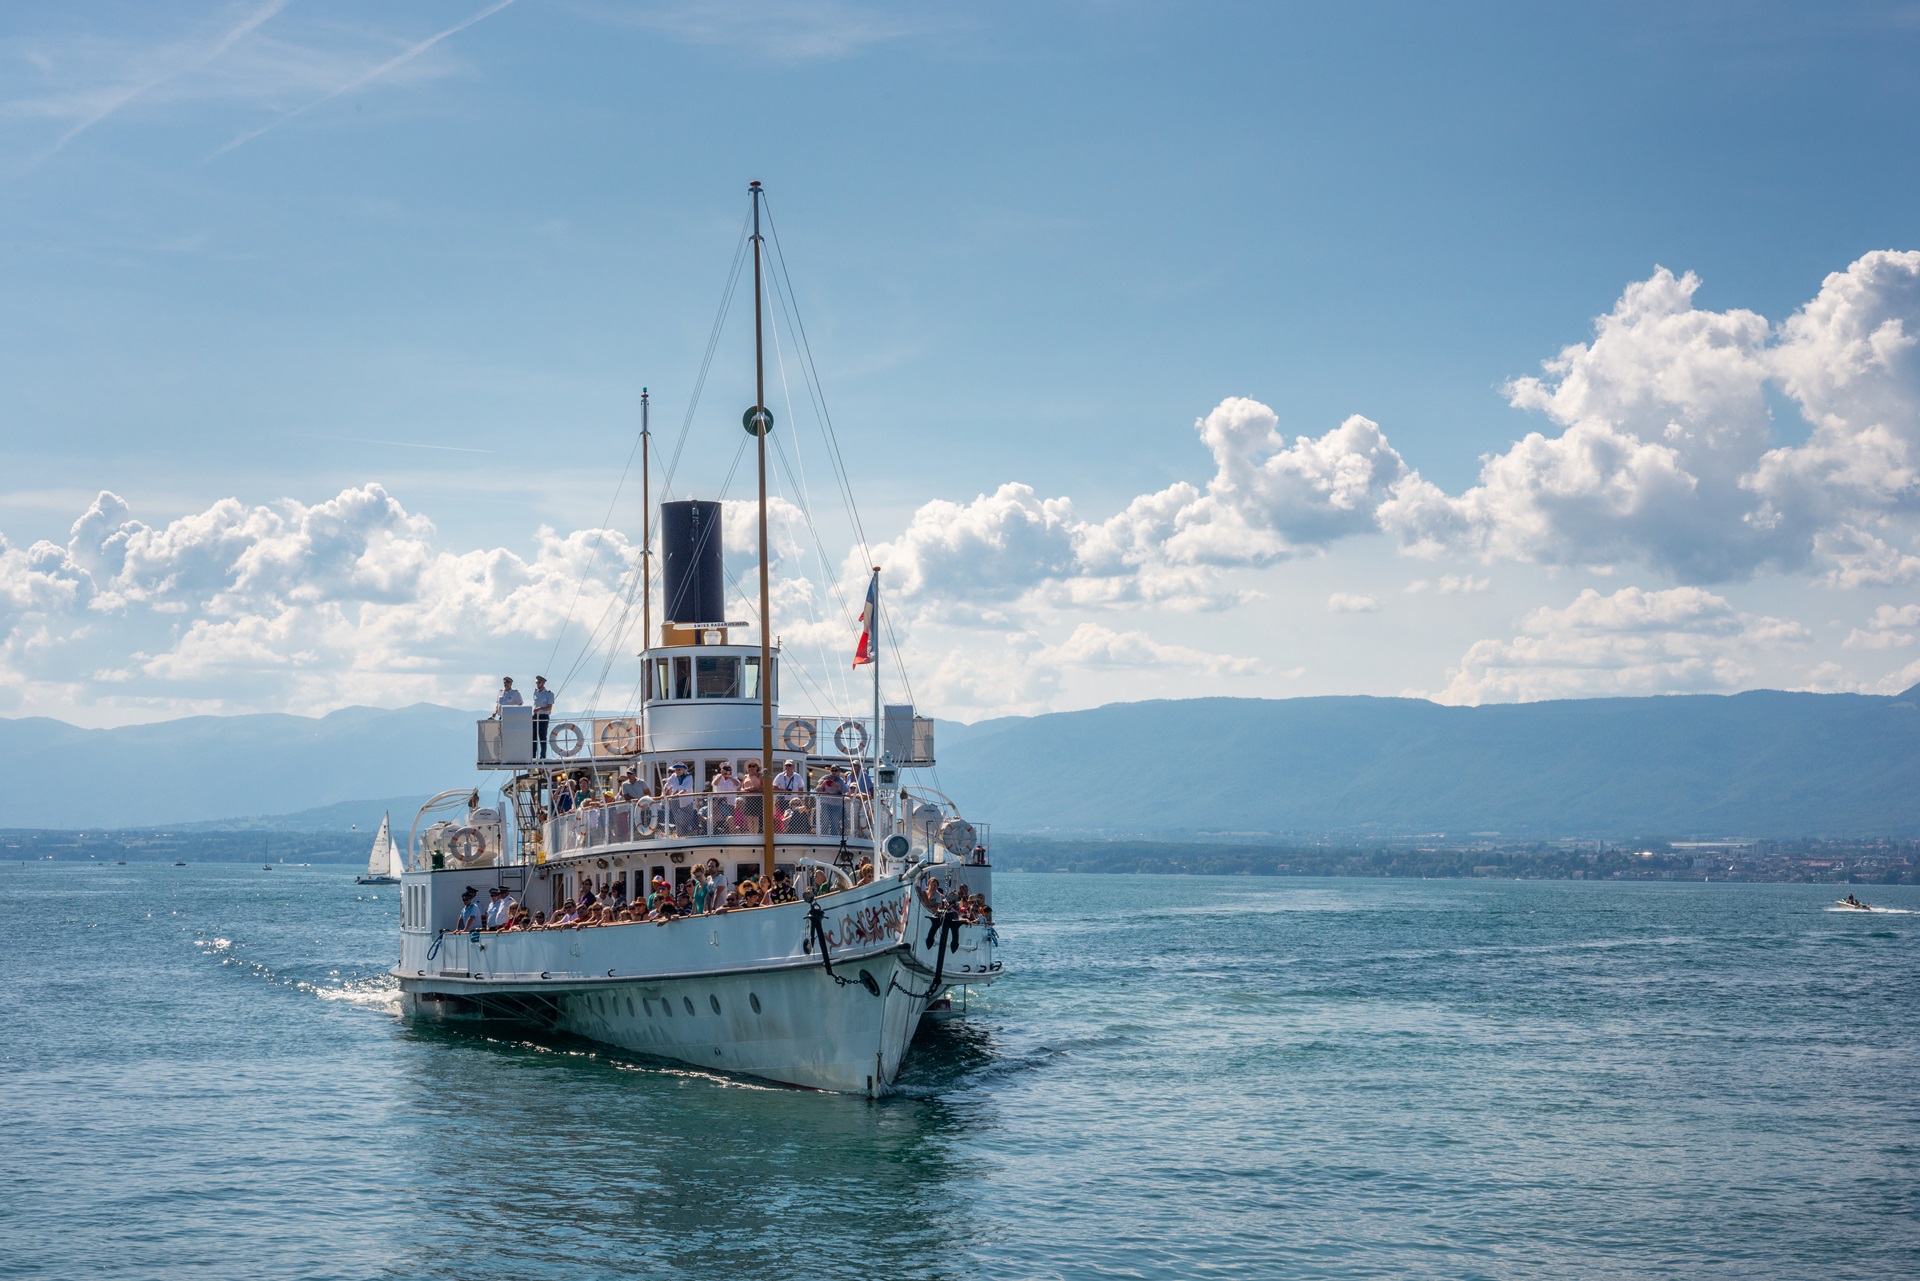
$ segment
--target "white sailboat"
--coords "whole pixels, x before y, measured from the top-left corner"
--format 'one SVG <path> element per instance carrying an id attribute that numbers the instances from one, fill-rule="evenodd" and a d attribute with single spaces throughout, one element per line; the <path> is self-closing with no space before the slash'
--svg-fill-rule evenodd
<path id="1" fill-rule="evenodd" d="M 465 785 L 434 796 L 415 819 L 405 851 L 398 978 L 405 1015 L 421 1020 L 510 1020 L 712 1070 L 829 1091 L 884 1095 L 893 1085 L 921 1019 L 967 1005 L 952 999 L 1002 976 L 991 912 L 991 838 L 942 793 L 907 777 L 934 762 L 932 722 L 907 705 L 882 706 L 879 672 L 879 570 L 873 571 L 854 663 L 873 673 L 871 713 L 780 714 L 782 653 L 770 632 L 766 472 L 769 433 L 762 345 L 762 188 L 751 184 L 756 398 L 741 420 L 758 450 L 758 624 L 727 621 L 721 502 L 689 500 L 660 505 L 664 619 L 656 634 L 652 613 L 653 516 L 647 395 L 642 395 L 641 661 L 634 708 L 564 717 L 508 705 L 478 725 L 477 768 L 507 773 L 496 805 Z M 533 928 L 477 926 L 464 901 L 492 906 L 493 925 L 517 903 Z"/>
<path id="2" fill-rule="evenodd" d="M 387 885 L 398 884 L 404 868 L 404 856 L 391 835 L 390 813 L 383 813 L 383 819 L 371 848 L 366 873 L 357 877 L 355 883 L 362 885 Z"/>

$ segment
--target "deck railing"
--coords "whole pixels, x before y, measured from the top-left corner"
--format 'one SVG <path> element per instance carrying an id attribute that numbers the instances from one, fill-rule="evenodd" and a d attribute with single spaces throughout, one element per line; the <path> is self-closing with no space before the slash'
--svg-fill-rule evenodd
<path id="1" fill-rule="evenodd" d="M 603 847 L 656 840 L 675 840 L 760 835 L 764 797 L 757 793 L 708 793 L 678 795 L 646 801 L 626 801 L 596 805 L 547 819 L 541 827 L 546 856 L 557 857 Z M 774 830 L 777 836 L 869 840 L 871 835 L 870 813 L 864 797 L 777 791 L 774 803 Z"/>

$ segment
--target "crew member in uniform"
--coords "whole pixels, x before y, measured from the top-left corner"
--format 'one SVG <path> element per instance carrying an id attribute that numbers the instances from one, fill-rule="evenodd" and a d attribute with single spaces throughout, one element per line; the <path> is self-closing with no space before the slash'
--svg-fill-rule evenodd
<path id="1" fill-rule="evenodd" d="M 532 698 L 532 716 L 535 759 L 546 759 L 548 752 L 548 736 L 550 719 L 555 700 L 553 692 L 547 688 L 545 676 L 536 676 L 534 692 Z"/>

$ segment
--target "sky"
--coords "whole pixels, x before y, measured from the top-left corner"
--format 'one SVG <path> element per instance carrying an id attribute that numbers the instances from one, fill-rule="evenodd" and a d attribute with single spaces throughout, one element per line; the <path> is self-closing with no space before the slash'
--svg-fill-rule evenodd
<path id="1" fill-rule="evenodd" d="M 109 725 L 197 714 L 487 702 L 501 674 L 552 677 L 566 706 L 626 707 L 637 675 L 641 388 L 649 389 L 654 496 L 729 500 L 728 571 L 752 589 L 752 283 L 731 282 L 754 179 L 769 193 L 774 611 L 790 712 L 859 709 L 868 694 L 849 664 L 869 565 L 882 567 L 885 695 L 963 721 L 1160 697 L 1374 694 L 1467 703 L 1772 688 L 1895 694 L 1920 674 L 1920 4 L 915 3 L 553 0 L 78 0 L 0 12 L 0 714 Z"/>

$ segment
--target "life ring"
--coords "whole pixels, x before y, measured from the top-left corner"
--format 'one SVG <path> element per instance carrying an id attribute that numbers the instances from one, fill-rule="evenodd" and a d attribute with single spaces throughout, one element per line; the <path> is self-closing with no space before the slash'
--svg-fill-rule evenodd
<path id="1" fill-rule="evenodd" d="M 968 855 L 975 846 L 977 833 L 973 825 L 958 817 L 945 821 L 940 830 L 940 842 L 948 852 L 958 855 Z"/>
<path id="2" fill-rule="evenodd" d="M 813 722 L 805 719 L 795 719 L 786 726 L 782 736 L 783 745 L 789 750 L 801 752 L 809 752 L 817 740 L 817 732 Z"/>
<path id="3" fill-rule="evenodd" d="M 614 720 L 602 724 L 598 736 L 599 747 L 604 755 L 634 755 L 640 751 L 640 735 L 638 727 L 634 722 L 625 720 Z"/>
<path id="4" fill-rule="evenodd" d="M 863 754 L 867 746 L 869 738 L 865 725 L 859 721 L 850 719 L 842 722 L 835 732 L 835 744 L 842 754 L 851 757 L 856 757 Z"/>
<path id="5" fill-rule="evenodd" d="M 454 831 L 448 841 L 449 851 L 454 859 L 463 864 L 470 864 L 478 861 L 486 853 L 486 843 L 484 834 L 477 828 L 463 825 Z"/>
<path id="6" fill-rule="evenodd" d="M 549 732 L 548 747 L 556 755 L 568 759 L 578 754 L 584 745 L 586 737 L 576 724 L 569 722 L 554 725 Z"/>

